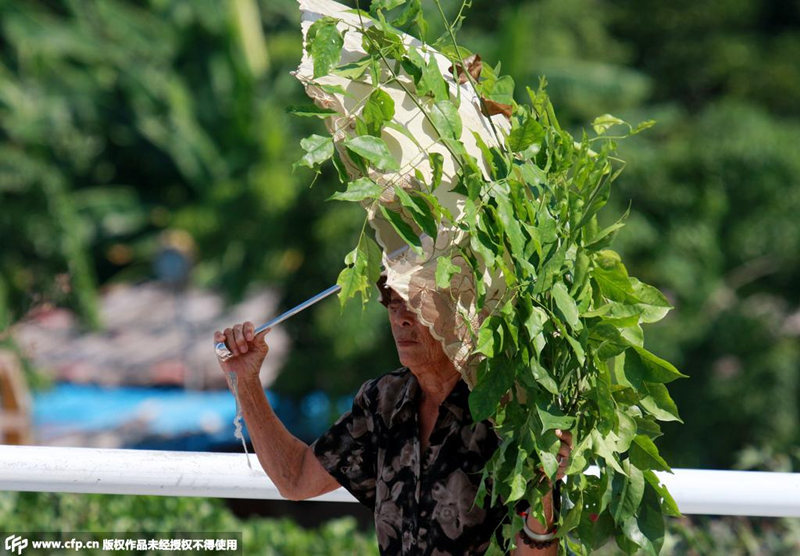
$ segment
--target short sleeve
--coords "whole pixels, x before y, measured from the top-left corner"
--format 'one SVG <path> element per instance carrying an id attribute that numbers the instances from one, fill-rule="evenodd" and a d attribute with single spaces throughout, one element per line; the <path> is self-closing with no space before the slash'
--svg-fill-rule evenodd
<path id="1" fill-rule="evenodd" d="M 312 447 L 314 454 L 326 470 L 347 490 L 364 505 L 374 510 L 377 460 L 377 441 L 374 416 L 371 409 L 374 405 L 369 398 L 371 382 L 364 384 L 354 398 L 352 409 L 340 417 L 332 427 L 315 441 Z"/>

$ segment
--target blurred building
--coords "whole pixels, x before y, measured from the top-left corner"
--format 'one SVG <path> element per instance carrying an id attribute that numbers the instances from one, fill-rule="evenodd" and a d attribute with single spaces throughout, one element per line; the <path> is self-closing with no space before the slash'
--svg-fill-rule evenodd
<path id="1" fill-rule="evenodd" d="M 11 329 L 13 337 L 35 367 L 56 381 L 114 386 L 128 385 L 149 386 L 184 386 L 194 389 L 215 389 L 226 388 L 225 378 L 219 368 L 213 350 L 213 332 L 244 320 L 251 320 L 259 324 L 278 312 L 278 301 L 275 292 L 257 291 L 233 307 L 224 307 L 222 297 L 210 292 L 191 288 L 181 293 L 154 283 L 145 283 L 138 285 L 120 285 L 108 289 L 102 294 L 100 311 L 104 329 L 99 332 L 85 332 L 80 327 L 75 314 L 67 309 L 49 306 L 38 307 Z M 270 332 L 270 353 L 260 375 L 265 386 L 272 383 L 288 351 L 288 337 L 278 328 Z"/>
<path id="2" fill-rule="evenodd" d="M 274 292 L 261 290 L 250 295 L 237 305 L 226 307 L 221 297 L 211 292 L 193 288 L 177 289 L 152 282 L 137 285 L 119 285 L 105 290 L 101 297 L 102 332 L 86 332 L 70 310 L 51 306 L 39 306 L 13 327 L 11 333 L 27 359 L 54 383 L 53 387 L 33 394 L 34 442 L 40 444 L 110 447 L 148 447 L 172 449 L 207 449 L 215 445 L 234 444 L 232 421 L 236 406 L 216 359 L 213 348 L 213 332 L 244 320 L 264 321 L 278 313 L 278 298 Z M 273 382 L 288 352 L 289 338 L 279 327 L 270 333 L 270 353 L 262 369 L 261 378 L 265 388 Z"/>

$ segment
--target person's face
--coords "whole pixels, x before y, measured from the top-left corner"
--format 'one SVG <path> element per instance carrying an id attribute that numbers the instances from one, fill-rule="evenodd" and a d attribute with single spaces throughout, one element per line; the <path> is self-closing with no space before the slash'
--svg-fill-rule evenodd
<path id="1" fill-rule="evenodd" d="M 414 371 L 423 371 L 429 369 L 440 369 L 450 364 L 441 343 L 432 336 L 428 328 L 417 320 L 416 315 L 408 309 L 402 298 L 392 290 L 387 306 L 391 328 L 401 364 Z"/>

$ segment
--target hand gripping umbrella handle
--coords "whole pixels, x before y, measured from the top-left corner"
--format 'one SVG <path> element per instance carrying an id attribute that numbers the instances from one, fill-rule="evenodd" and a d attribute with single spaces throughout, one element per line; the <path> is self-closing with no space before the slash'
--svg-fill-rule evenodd
<path id="1" fill-rule="evenodd" d="M 328 288 L 296 306 L 255 329 L 253 333 L 257 334 L 280 323 L 329 296 L 340 291 L 342 287 L 337 284 Z M 224 342 L 215 344 L 215 351 L 217 356 L 220 360 L 225 361 L 232 357 L 232 354 Z M 408 250 L 408 246 L 404 246 L 387 255 L 387 259 L 392 259 Z"/>
<path id="2" fill-rule="evenodd" d="M 255 329 L 254 333 L 257 334 L 280 323 L 329 296 L 340 291 L 341 287 L 338 284 L 330 287 L 296 306 Z M 227 360 L 233 355 L 224 342 L 220 342 L 215 345 L 215 351 L 218 358 L 223 361 Z"/>

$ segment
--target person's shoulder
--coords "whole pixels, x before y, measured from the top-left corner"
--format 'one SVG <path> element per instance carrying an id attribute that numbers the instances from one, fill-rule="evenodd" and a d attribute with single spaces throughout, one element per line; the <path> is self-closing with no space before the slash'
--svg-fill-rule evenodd
<path id="1" fill-rule="evenodd" d="M 367 381 L 363 384 L 356 395 L 356 399 L 361 401 L 367 405 L 388 394 L 404 392 L 409 382 L 413 377 L 409 369 L 404 366 L 393 371 Z"/>

